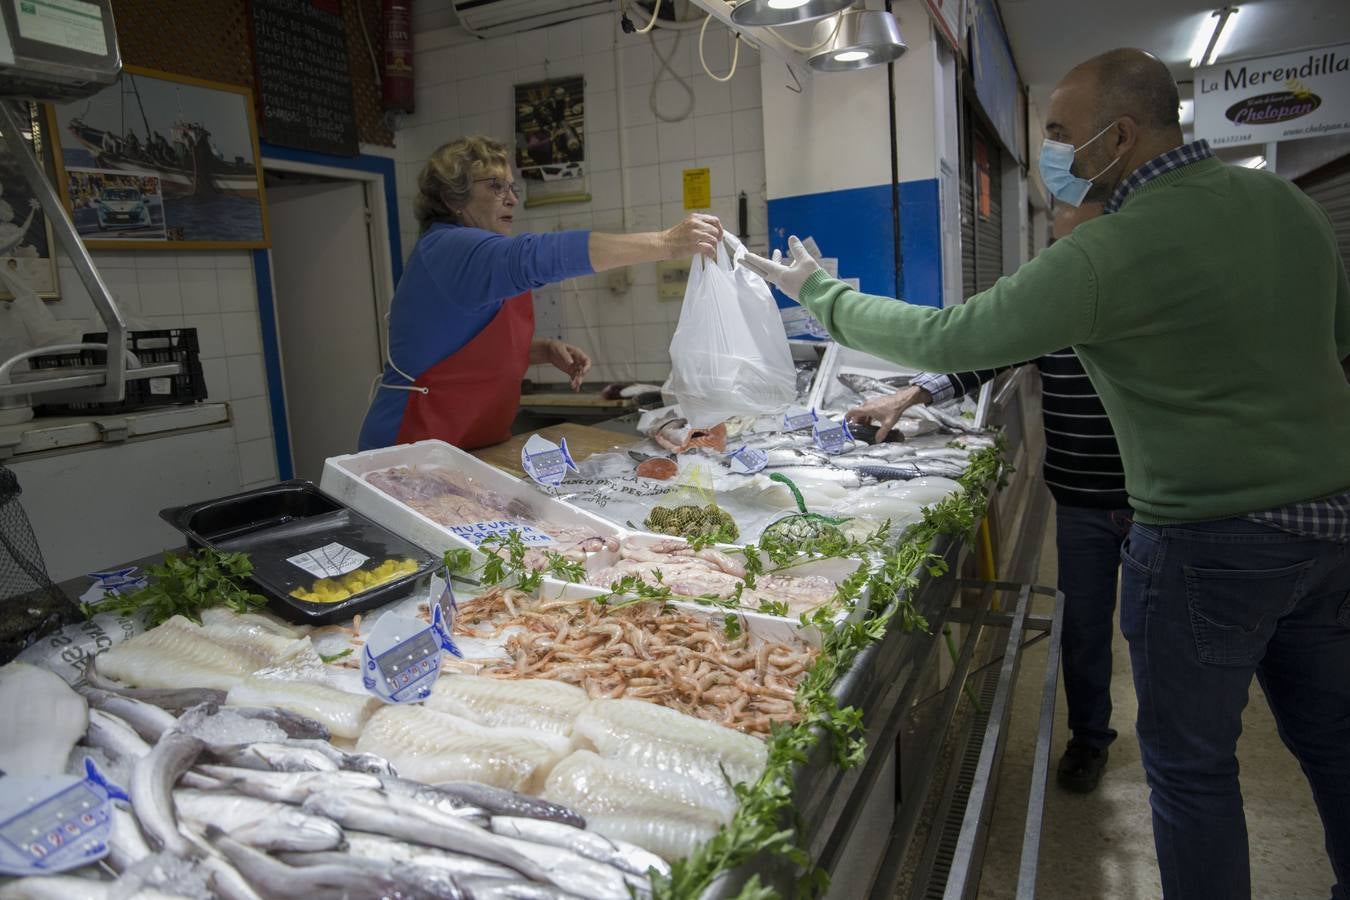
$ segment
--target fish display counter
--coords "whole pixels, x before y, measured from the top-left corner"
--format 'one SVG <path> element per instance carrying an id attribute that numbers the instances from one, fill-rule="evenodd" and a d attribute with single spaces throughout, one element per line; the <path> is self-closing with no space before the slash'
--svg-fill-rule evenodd
<path id="1" fill-rule="evenodd" d="M 337 540 L 298 554 L 308 524 L 285 520 L 287 561 L 304 570 L 303 605 L 350 604 L 355 615 L 301 619 L 277 592 L 257 593 L 251 561 L 223 542 L 152 568 L 149 586 L 88 597 L 90 621 L 39 641 L 0 671 L 0 702 L 17 737 L 1 754 L 0 804 L 25 827 L 12 858 L 0 858 L 0 898 L 153 895 L 243 897 L 337 896 L 666 898 L 777 895 L 818 866 L 842 880 L 870 799 L 883 800 L 897 714 L 915 701 L 916 679 L 951 608 L 956 570 L 1001 471 L 1002 448 L 953 407 L 893 444 L 863 444 L 828 420 L 735 423 L 721 434 L 694 435 L 673 416 L 650 423 L 627 451 L 572 462 L 558 481 L 512 477 L 444 444 L 429 442 L 329 459 L 320 488 L 325 502 L 430 554 L 436 566 L 346 553 Z M 361 596 L 405 578 L 400 595 L 371 609 Z M 86 809 L 53 802 L 77 788 L 98 801 Z M 264 532 L 247 528 L 249 552 L 265 552 Z"/>

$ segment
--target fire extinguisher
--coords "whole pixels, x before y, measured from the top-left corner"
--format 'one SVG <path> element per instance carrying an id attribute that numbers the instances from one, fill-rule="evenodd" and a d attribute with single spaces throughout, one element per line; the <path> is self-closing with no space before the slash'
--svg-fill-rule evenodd
<path id="1" fill-rule="evenodd" d="M 382 99 L 385 110 L 392 112 L 412 113 L 414 109 L 413 44 L 411 17 L 412 0 L 382 0 L 382 17 L 385 29 L 384 60 L 382 75 Z"/>

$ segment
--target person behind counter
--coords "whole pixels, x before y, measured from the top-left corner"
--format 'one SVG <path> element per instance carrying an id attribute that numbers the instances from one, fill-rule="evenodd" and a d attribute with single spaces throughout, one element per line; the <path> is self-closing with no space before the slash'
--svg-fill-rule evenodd
<path id="1" fill-rule="evenodd" d="M 1150 793 L 1156 850 L 1165 899 L 1247 898 L 1251 893 L 1249 853 L 1235 750 L 1253 676 L 1259 679 L 1284 741 L 1308 778 L 1323 825 L 1338 898 L 1350 888 L 1350 403 L 1342 362 L 1350 355 L 1350 285 L 1327 214 L 1315 201 L 1275 173 L 1222 164 L 1203 140 L 1183 144 L 1176 86 L 1163 62 L 1140 50 L 1115 50 L 1073 68 L 1051 94 L 1040 161 L 1042 179 L 1059 202 L 1107 201 L 1104 212 L 966 303 L 939 310 L 858 293 L 825 273 L 794 237 L 791 265 L 749 255 L 743 261 L 798 299 L 844 345 L 931 372 L 998 367 L 1073 346 L 1103 403 L 1118 439 L 1134 521 L 1122 552 L 1121 627 L 1128 642 L 1139 709 L 1136 730 Z"/>
<path id="2" fill-rule="evenodd" d="M 723 230 L 716 216 L 694 213 L 667 231 L 616 235 L 581 230 L 511 236 L 520 192 L 512 176 L 509 153 L 502 143 L 475 135 L 447 143 L 434 152 L 419 175 L 415 213 L 422 232 L 393 298 L 389 315 L 389 359 L 359 434 L 359 450 L 436 438 L 469 450 L 507 440 L 519 405 L 521 380 L 531 364 L 550 364 L 567 375 L 575 391 L 592 363 L 583 350 L 554 339 L 535 339 L 531 288 L 609 269 L 700 254 L 713 258 Z"/>
<path id="3" fill-rule="evenodd" d="M 1031 361 L 1041 374 L 1045 439 L 1044 480 L 1056 502 L 1057 586 L 1066 595 L 1062 631 L 1062 667 L 1070 738 L 1056 770 L 1060 787 L 1083 794 L 1096 790 L 1117 733 L 1111 726 L 1112 645 L 1121 547 L 1132 520 L 1117 442 L 1105 410 L 1073 348 L 1064 348 Z M 912 377 L 908 386 L 847 411 L 849 422 L 878 421 L 877 440 L 884 438 L 909 406 L 945 401 L 968 394 L 1011 366 L 952 374 L 921 373 Z M 1054 204 L 1053 233 L 1056 240 L 1068 235 L 1078 224 L 1102 214 L 1102 203 Z"/>

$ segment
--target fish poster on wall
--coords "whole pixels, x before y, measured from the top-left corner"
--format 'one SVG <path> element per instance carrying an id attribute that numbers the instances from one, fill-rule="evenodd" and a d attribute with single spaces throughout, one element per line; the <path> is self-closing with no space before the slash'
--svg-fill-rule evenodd
<path id="1" fill-rule="evenodd" d="M 79 233 L 91 247 L 184 248 L 258 248 L 268 246 L 267 222 L 253 104 L 248 89 L 126 66 L 118 81 L 90 97 L 52 107 L 50 119 L 59 187 Z"/>
<path id="2" fill-rule="evenodd" d="M 525 184 L 527 207 L 544 203 L 589 201 L 585 172 L 584 80 L 579 76 L 515 85 L 515 121 L 516 165 Z"/>

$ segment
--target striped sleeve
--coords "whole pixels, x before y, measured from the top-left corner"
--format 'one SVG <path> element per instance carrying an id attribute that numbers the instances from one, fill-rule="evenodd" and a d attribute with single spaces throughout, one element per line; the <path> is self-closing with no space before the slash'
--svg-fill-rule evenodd
<path id="1" fill-rule="evenodd" d="M 927 390 L 932 397 L 934 403 L 943 403 L 969 394 L 985 383 L 992 380 L 1000 374 L 1017 366 L 1003 366 L 995 368 L 949 374 L 921 373 L 911 378 L 910 384 Z"/>

